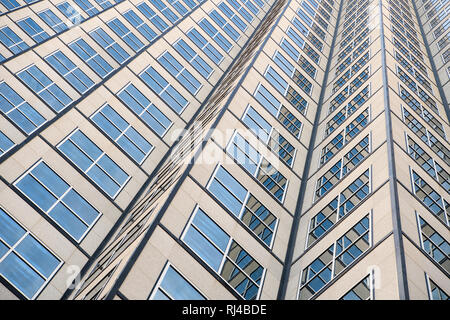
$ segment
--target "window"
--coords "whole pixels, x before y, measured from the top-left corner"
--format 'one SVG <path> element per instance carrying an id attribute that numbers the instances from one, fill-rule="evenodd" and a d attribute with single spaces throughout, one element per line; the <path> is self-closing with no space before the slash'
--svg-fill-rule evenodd
<path id="1" fill-rule="evenodd" d="M 139 76 L 162 100 L 178 114 L 181 114 L 186 106 L 188 105 L 188 101 L 165 79 L 151 66 L 148 66 Z"/>
<path id="2" fill-rule="evenodd" d="M 225 52 L 229 52 L 232 48 L 232 44 L 212 25 L 206 18 L 204 18 L 198 22 L 198 24 L 204 32 L 208 34 Z"/>
<path id="3" fill-rule="evenodd" d="M 47 215 L 53 220 L 73 238 L 79 243 L 99 218 L 101 214 L 65 181 L 61 178 L 48 166 L 41 160 L 27 171 L 14 185 L 28 198 L 34 203 Z"/>
<path id="4" fill-rule="evenodd" d="M 144 2 L 143 2 L 138 5 L 137 6 L 138 10 L 148 19 L 149 19 L 156 28 L 161 32 L 163 32 L 169 27 L 167 23 L 160 17 Z"/>
<path id="5" fill-rule="evenodd" d="M 359 92 L 351 101 L 338 112 L 328 121 L 326 125 L 325 134 L 324 139 L 333 132 L 351 115 L 362 105 L 368 100 L 370 93 L 369 86 L 367 86 Z"/>
<path id="6" fill-rule="evenodd" d="M 340 300 L 371 300 L 373 299 L 372 290 L 373 290 L 372 286 L 372 282 L 371 275 L 368 275 L 356 285 L 348 292 L 342 297 L 341 296 Z"/>
<path id="7" fill-rule="evenodd" d="M 403 120 L 412 131 L 424 142 L 448 165 L 450 165 L 450 150 L 445 147 L 443 143 L 442 143 L 434 136 L 415 118 L 402 106 L 403 114 Z"/>
<path id="8" fill-rule="evenodd" d="M 135 52 L 137 52 L 141 50 L 144 46 L 144 45 L 141 40 L 140 40 L 117 18 L 116 18 L 106 23 L 108 24 L 108 25 L 114 32 L 117 35 Z"/>
<path id="9" fill-rule="evenodd" d="M 116 42 L 101 28 L 97 28 L 89 33 L 94 40 L 114 58 L 120 65 L 130 58 L 130 55 Z"/>
<path id="10" fill-rule="evenodd" d="M 0 82 L 0 108 L 3 114 L 7 117 L 22 130 L 27 134 L 31 133 L 37 128 L 41 126 L 46 120 L 45 118 L 20 96 L 8 85 L 4 82 Z"/>
<path id="11" fill-rule="evenodd" d="M 81 38 L 69 44 L 69 46 L 78 56 L 82 60 L 90 66 L 101 78 L 105 78 L 113 69 L 110 64 L 82 39 Z"/>
<path id="12" fill-rule="evenodd" d="M 74 0 L 74 1 L 81 9 L 87 13 L 89 17 L 90 17 L 99 13 L 99 10 L 92 5 L 88 0 Z"/>
<path id="13" fill-rule="evenodd" d="M 243 32 L 245 32 L 247 28 L 247 24 L 229 8 L 228 5 L 223 2 L 220 2 L 218 6 L 221 11 Z"/>
<path id="14" fill-rule="evenodd" d="M 370 120 L 370 112 L 368 107 L 358 115 L 352 122 L 347 125 L 345 129 L 340 132 L 332 139 L 325 146 L 322 150 L 320 161 L 320 165 L 324 164 L 345 145 L 350 141 L 360 132 L 366 127 Z"/>
<path id="15" fill-rule="evenodd" d="M 204 296 L 183 277 L 171 264 L 167 264 L 162 273 L 155 289 L 150 298 L 152 300 L 206 300 Z"/>
<path id="16" fill-rule="evenodd" d="M 14 142 L 9 139 L 4 133 L 0 131 L 0 157 L 10 149 L 14 146 Z"/>
<path id="17" fill-rule="evenodd" d="M 68 26 L 55 14 L 50 10 L 48 9 L 37 14 L 41 17 L 41 19 L 46 22 L 48 26 L 49 26 L 57 33 L 61 32 L 68 29 Z"/>
<path id="18" fill-rule="evenodd" d="M 260 84 L 254 94 L 255 99 L 269 112 L 283 124 L 295 137 L 299 138 L 301 131 L 302 123 L 267 90 L 264 86 Z"/>
<path id="19" fill-rule="evenodd" d="M 450 275 L 450 261 L 449 257 L 450 253 L 450 244 L 433 228 L 421 217 L 417 214 L 418 223 L 420 228 L 420 235 L 421 243 L 422 247 L 431 258 L 435 261 Z"/>
<path id="20" fill-rule="evenodd" d="M 187 8 L 183 5 L 181 3 L 179 0 L 169 0 L 168 2 L 172 5 L 179 14 L 183 16 L 188 12 Z"/>
<path id="21" fill-rule="evenodd" d="M 431 280 L 428 276 L 426 276 L 428 288 L 429 290 L 429 299 L 432 300 L 450 300 L 449 295 L 444 291 L 436 285 L 436 283 Z"/>
<path id="22" fill-rule="evenodd" d="M 298 298 L 301 300 L 308 300 L 321 290 L 325 285 L 331 281 L 346 268 L 371 247 L 370 226 L 370 218 L 368 214 L 334 243 L 323 253 L 302 271 Z"/>
<path id="23" fill-rule="evenodd" d="M 252 22 L 254 18 L 253 17 L 246 9 L 242 7 L 243 6 L 236 1 L 238 0 L 227 0 L 227 1 L 246 21 L 250 23 Z"/>
<path id="24" fill-rule="evenodd" d="M 157 60 L 165 69 L 183 85 L 191 94 L 195 96 L 202 86 L 200 82 L 181 64 L 166 50 Z"/>
<path id="25" fill-rule="evenodd" d="M 6 9 L 11 10 L 12 10 L 21 6 L 16 0 L 1 0 L 1 3 Z"/>
<path id="26" fill-rule="evenodd" d="M 77 9 L 76 9 L 70 4 L 66 1 L 55 6 L 59 9 L 59 10 L 65 17 L 69 19 L 70 22 L 74 25 L 81 23 L 84 19 L 78 11 Z"/>
<path id="27" fill-rule="evenodd" d="M 414 141 L 411 137 L 407 135 L 407 149 L 409 154 L 415 161 L 443 187 L 443 189 L 450 193 L 450 176 L 448 172 L 444 170 L 442 166 L 437 163 L 428 153 L 424 151 L 422 147 Z"/>
<path id="28" fill-rule="evenodd" d="M 29 46 L 7 26 L 3 26 L 5 27 L 0 28 L 0 42 L 14 54 L 20 53 L 22 51 L 28 48 Z"/>
<path id="29" fill-rule="evenodd" d="M 94 82 L 79 68 L 64 54 L 59 50 L 54 53 L 46 57 L 45 60 L 81 94 L 85 92 L 94 85 Z"/>
<path id="30" fill-rule="evenodd" d="M 103 132 L 117 143 L 120 147 L 124 151 L 137 162 L 141 164 L 152 150 L 153 146 L 110 106 L 106 104 L 90 118 L 100 127 Z"/>
<path id="31" fill-rule="evenodd" d="M 187 34 L 190 40 L 202 51 L 217 65 L 221 64 L 220 63 L 223 59 L 224 58 L 222 54 L 212 45 L 194 28 L 192 28 Z"/>
<path id="32" fill-rule="evenodd" d="M 106 8 L 112 7 L 112 3 L 110 1 L 106 0 L 95 0 L 96 3 L 103 9 L 108 9 Z"/>
<path id="33" fill-rule="evenodd" d="M 294 146 L 289 143 L 287 139 L 286 139 L 268 122 L 251 106 L 249 105 L 242 118 L 242 122 L 248 126 L 253 133 L 269 147 L 274 153 L 278 155 L 279 159 L 283 161 L 287 166 L 292 166 L 296 151 Z"/>
<path id="34" fill-rule="evenodd" d="M 158 135 L 161 137 L 165 134 L 173 122 L 168 118 L 153 104 L 148 100 L 146 96 L 141 93 L 134 85 L 130 83 L 122 90 L 117 94 L 121 101 L 141 119 L 145 123 Z"/>
<path id="35" fill-rule="evenodd" d="M 179 39 L 173 46 L 178 53 L 185 59 L 189 62 L 190 65 L 206 79 L 208 79 L 213 72 L 213 68 L 190 47 L 183 39 Z"/>
<path id="36" fill-rule="evenodd" d="M 216 171 L 208 184 L 207 188 L 214 196 L 221 203 L 238 218 L 258 237 L 269 247 L 271 247 L 274 239 L 274 235 L 278 219 L 259 201 L 230 174 L 221 166 L 218 166 Z"/>
<path id="37" fill-rule="evenodd" d="M 324 174 L 317 180 L 316 187 L 315 195 L 316 199 L 320 198 L 325 194 L 339 181 L 346 175 L 358 164 L 369 155 L 370 149 L 369 136 L 366 136 L 341 159 Z"/>
<path id="38" fill-rule="evenodd" d="M 448 212 L 450 209 L 450 204 L 439 194 L 413 170 L 411 170 L 412 181 L 413 189 L 414 194 L 418 197 L 425 207 L 426 207 L 442 222 L 446 225 L 450 227 L 450 212 Z"/>
<path id="39" fill-rule="evenodd" d="M 37 67 L 34 64 L 26 69 L 18 73 L 17 76 L 27 85 L 29 89 L 33 91 L 56 112 L 58 113 L 70 104 L 72 100 L 60 87 L 49 78 Z"/>
<path id="40" fill-rule="evenodd" d="M 150 0 L 150 3 L 156 7 L 171 23 L 175 23 L 179 18 L 177 15 L 160 0 Z"/>
<path id="41" fill-rule="evenodd" d="M 17 23 L 23 30 L 26 33 L 36 42 L 38 43 L 44 41 L 44 40 L 49 38 L 49 37 L 48 33 L 41 28 L 34 20 L 29 17 L 28 17 L 24 19 L 17 22 Z"/>
<path id="42" fill-rule="evenodd" d="M 96 184 L 112 198 L 115 198 L 126 183 L 131 177 L 117 165 L 113 160 L 78 129 L 77 129 L 67 138 L 62 141 L 57 147 L 63 153 L 78 167 L 91 178 L 94 183 Z"/>
<path id="43" fill-rule="evenodd" d="M 239 294 L 246 300 L 254 300 L 259 298 L 259 291 L 265 271 L 265 269 L 257 262 L 235 241 L 226 233 L 199 208 L 197 208 L 182 236 L 181 240 L 202 259 L 234 289 Z"/>
<path id="44" fill-rule="evenodd" d="M 237 132 L 236 132 L 234 136 L 230 141 L 227 150 L 228 154 L 244 167 L 244 169 L 257 179 L 278 201 L 283 202 L 288 182 L 286 178 L 264 157 L 246 140 Z"/>
<path id="45" fill-rule="evenodd" d="M 45 247 L 27 230 L 18 223 L 1 208 L 0 209 L 0 275 L 4 278 L 29 299 L 35 299 L 43 288 L 55 274 L 63 262 Z"/>
<path id="46" fill-rule="evenodd" d="M 217 11 L 217 10 L 213 9 L 209 14 L 211 18 L 232 40 L 236 42 L 239 40 L 240 36 L 239 32 L 236 31 Z"/>
<path id="47" fill-rule="evenodd" d="M 157 35 L 155 31 L 148 26 L 134 11 L 130 9 L 126 12 L 122 14 L 128 22 L 135 28 L 139 31 L 141 35 L 145 37 L 149 42 L 151 42 L 155 39 Z"/>
<path id="48" fill-rule="evenodd" d="M 354 181 L 312 218 L 310 222 L 309 228 L 307 248 L 318 240 L 321 237 L 338 221 L 345 217 L 347 215 L 361 202 L 371 193 L 370 176 L 370 171 L 368 169 Z"/>

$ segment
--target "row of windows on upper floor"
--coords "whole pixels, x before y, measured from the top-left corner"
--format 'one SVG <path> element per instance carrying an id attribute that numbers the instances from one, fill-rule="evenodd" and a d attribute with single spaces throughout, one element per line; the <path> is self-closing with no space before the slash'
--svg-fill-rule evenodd
<path id="1" fill-rule="evenodd" d="M 135 52 L 139 51 L 145 45 L 125 25 L 121 20 L 116 18 L 107 23 L 110 28 Z M 22 40 L 8 25 L 0 29 L 0 42 L 8 48 L 13 55 L 29 48 L 29 45 Z M 147 41 L 151 42 L 157 37 L 157 33 L 144 22 L 142 18 L 131 9 L 122 14 L 129 24 L 137 30 Z M 30 16 L 17 22 L 20 27 L 24 31 L 37 43 L 44 41 L 51 36 L 45 31 Z M 205 17 L 198 22 L 199 26 L 227 53 L 231 49 L 232 45 Z M 153 9 L 145 2 L 141 2 L 136 7 L 146 20 L 150 21 L 161 33 L 169 28 L 169 25 L 157 15 Z M 208 15 L 220 29 L 224 30 L 227 35 L 234 41 L 239 40 L 240 34 L 216 9 L 212 9 Z M 57 34 L 63 32 L 70 27 L 49 9 L 47 9 L 38 14 Z M 221 2 L 218 6 L 222 13 L 234 23 L 243 32 L 247 29 L 247 25 L 230 9 L 226 3 Z M 114 58 L 118 58 L 120 63 L 127 59 L 125 50 L 118 48 L 119 44 L 115 45 L 118 52 L 114 52 Z M 70 9 L 71 14 L 77 12 L 76 24 L 85 21 L 75 9 Z M 111 45 L 113 41 L 107 36 L 100 41 Z M 58 5 L 60 10 L 66 10 L 68 3 L 67 5 Z"/>
<path id="2" fill-rule="evenodd" d="M 345 41 L 345 44 L 341 45 L 340 48 L 341 48 L 350 42 L 350 40 L 360 32 L 363 28 L 367 26 L 369 20 L 369 16 L 368 9 L 365 9 L 363 12 L 354 19 L 350 21 L 351 23 L 341 31 L 338 32 L 339 36 L 342 41 Z"/>
<path id="3" fill-rule="evenodd" d="M 425 78 L 420 76 L 420 74 L 413 72 L 412 74 L 419 83 L 428 90 L 428 93 L 421 88 L 403 69 L 398 65 L 396 69 L 399 79 L 423 101 L 426 106 L 427 106 L 434 112 L 438 115 L 440 115 L 438 107 L 436 102 L 431 96 L 433 95 L 433 91 L 429 82 Z M 408 69 L 409 73 L 411 74 L 411 69 Z M 404 66 L 408 67 L 408 63 Z M 400 63 L 407 61 L 404 60 Z M 399 59 L 399 56 L 395 57 Z"/>
<path id="4" fill-rule="evenodd" d="M 423 6 L 424 11 L 422 12 L 426 13 L 426 18 L 427 16 L 428 20 L 432 18 L 437 14 L 439 13 L 441 9 L 445 7 L 448 2 L 448 0 L 434 0 L 427 3 Z"/>
<path id="5" fill-rule="evenodd" d="M 414 30 L 409 30 L 402 25 L 393 14 L 390 15 L 390 20 L 392 24 L 396 28 L 396 32 L 399 31 L 409 39 L 416 47 L 420 49 L 421 47 L 419 40 L 418 33 Z"/>
<path id="6" fill-rule="evenodd" d="M 50 106 L 55 112 L 59 112 L 71 103 L 72 99 L 60 89 L 58 85 L 48 78 L 37 66 L 33 65 L 18 73 L 18 77 Z M 2 96 L 2 111 L 26 133 L 30 133 L 45 122 L 44 118 L 7 85 L 3 83 Z M 63 53 L 59 50 L 44 59 L 80 93 L 88 91 L 95 83 Z M 166 101 L 173 110 L 181 114 L 188 101 L 153 68 L 149 67 L 140 76 L 147 84 Z M 101 77 L 105 78 L 113 69 L 109 63 L 102 57 L 84 40 L 80 38 L 70 43 L 69 47 Z M 169 52 L 165 52 L 158 60 L 172 75 L 180 81 L 189 92 L 195 94 L 201 85 L 199 81 L 176 60 Z M 190 47 L 184 39 L 179 39 L 173 45 L 176 51 L 190 63 L 204 78 L 209 78 L 214 69 Z M 187 34 L 188 38 L 201 50 L 210 53 L 209 57 L 217 64 L 221 62 L 223 57 L 215 47 L 208 42 L 194 27 Z M 115 42 L 100 28 L 90 33 L 118 62 L 124 56 L 119 53 L 126 52 Z"/>

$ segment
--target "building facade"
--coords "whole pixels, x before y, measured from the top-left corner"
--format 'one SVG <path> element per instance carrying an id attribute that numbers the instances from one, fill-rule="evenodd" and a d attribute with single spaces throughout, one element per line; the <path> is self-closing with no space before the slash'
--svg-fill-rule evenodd
<path id="1" fill-rule="evenodd" d="M 447 299 L 450 292 L 450 183 L 449 106 L 450 91 L 449 2 L 432 0 L 181 0 L 0 0 L 0 299 L 299 299 Z"/>

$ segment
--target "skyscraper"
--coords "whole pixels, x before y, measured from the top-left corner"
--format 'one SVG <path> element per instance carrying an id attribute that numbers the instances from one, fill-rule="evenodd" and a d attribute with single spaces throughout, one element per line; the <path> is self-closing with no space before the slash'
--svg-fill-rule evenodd
<path id="1" fill-rule="evenodd" d="M 450 224 L 449 67 L 448 1 L 393 0 L 121 0 L 0 0 L 0 299 L 447 299 L 450 292 L 449 229 Z"/>

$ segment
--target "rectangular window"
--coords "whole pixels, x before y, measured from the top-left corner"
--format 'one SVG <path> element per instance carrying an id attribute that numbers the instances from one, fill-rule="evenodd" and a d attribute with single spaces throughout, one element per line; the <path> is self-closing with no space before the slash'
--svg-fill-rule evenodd
<path id="1" fill-rule="evenodd" d="M 4 133 L 0 131 L 0 157 L 14 146 L 14 142 L 7 137 Z"/>
<path id="2" fill-rule="evenodd" d="M 300 120 L 299 120 L 285 107 L 261 84 L 260 84 L 254 94 L 255 99 L 269 112 L 283 124 L 295 137 L 299 138 L 300 136 L 302 124 Z"/>
<path id="3" fill-rule="evenodd" d="M 191 94 L 195 96 L 200 89 L 202 85 L 184 66 L 175 59 L 175 57 L 166 50 L 157 60 L 162 66 L 188 90 Z"/>
<path id="4" fill-rule="evenodd" d="M 220 2 L 218 6 L 221 11 L 243 32 L 245 32 L 247 28 L 247 24 L 229 8 L 228 5 L 223 2 Z"/>
<path id="5" fill-rule="evenodd" d="M 91 178 L 94 183 L 96 184 L 112 198 L 114 199 L 131 177 L 123 170 L 102 150 L 96 145 L 84 134 L 78 129 L 77 129 L 67 138 L 62 141 L 57 147 L 63 153 L 78 167 Z"/>
<path id="6" fill-rule="evenodd" d="M 318 199 L 327 193 L 331 188 L 333 186 L 352 170 L 355 166 L 368 156 L 370 152 L 369 136 L 366 136 L 341 159 L 339 161 L 317 180 L 316 187 L 315 195 L 316 199 Z"/>
<path id="7" fill-rule="evenodd" d="M 18 73 L 17 76 L 27 85 L 29 89 L 33 91 L 46 103 L 57 113 L 61 111 L 69 105 L 73 100 L 53 81 L 48 77 L 37 67 L 34 64 L 26 69 Z"/>
<path id="8" fill-rule="evenodd" d="M 139 31 L 141 35 L 145 37 L 149 42 L 152 42 L 157 36 L 156 32 L 152 29 L 131 9 L 126 12 L 122 14 L 128 22 L 135 28 Z"/>
<path id="9" fill-rule="evenodd" d="M 21 5 L 15 0 L 1 0 L 1 4 L 8 10 L 12 10 L 20 7 Z"/>
<path id="10" fill-rule="evenodd" d="M 237 2 L 237 0 L 227 0 L 228 3 L 243 17 L 246 21 L 250 23 L 252 22 L 254 18 L 253 17 L 242 5 Z"/>
<path id="11" fill-rule="evenodd" d="M 206 61 L 197 54 L 197 52 L 192 49 L 183 39 L 179 39 L 173 46 L 178 53 L 185 59 L 189 62 L 190 65 L 206 79 L 208 79 L 214 70 Z"/>
<path id="12" fill-rule="evenodd" d="M 356 117 L 351 123 L 347 125 L 345 129 L 339 133 L 323 148 L 320 161 L 320 165 L 323 165 L 325 163 L 345 145 L 350 141 L 360 132 L 366 127 L 370 120 L 370 112 L 368 107 Z"/>
<path id="13" fill-rule="evenodd" d="M 310 220 L 307 247 L 309 247 L 325 234 L 331 227 L 346 216 L 362 201 L 371 193 L 370 176 L 370 170 L 368 169 L 354 181 L 326 206 Z"/>
<path id="14" fill-rule="evenodd" d="M 226 233 L 199 208 L 197 208 L 182 236 L 181 240 L 187 245 L 220 276 L 240 295 L 246 300 L 255 300 L 259 298 L 259 293 L 265 271 L 265 269 L 255 260 L 235 241 Z"/>
<path id="15" fill-rule="evenodd" d="M 45 60 L 68 82 L 81 94 L 84 93 L 94 85 L 94 82 L 79 68 L 64 54 L 59 50 L 54 53 L 46 57 Z"/>
<path id="16" fill-rule="evenodd" d="M 53 220 L 73 238 L 79 243 L 90 229 L 100 217 L 101 213 L 91 205 L 65 181 L 61 178 L 48 166 L 42 161 L 40 161 L 32 167 L 21 177 L 14 184 L 22 193 L 34 203 L 47 215 Z"/>
<path id="17" fill-rule="evenodd" d="M 438 287 L 436 283 L 431 280 L 428 276 L 426 276 L 429 292 L 429 299 L 432 300 L 443 300 L 445 301 L 450 300 L 450 298 L 448 294 L 439 287 Z"/>
<path id="18" fill-rule="evenodd" d="M 27 299 L 35 299 L 41 291 L 59 269 L 63 262 L 51 252 L 27 230 L 17 222 L 0 207 L 0 275 L 4 278 L 23 294 Z"/>
<path id="19" fill-rule="evenodd" d="M 172 108 L 177 114 L 181 114 L 186 106 L 188 105 L 188 101 L 164 78 L 151 66 L 148 66 L 139 76 L 162 100 L 166 102 L 168 106 Z"/>
<path id="20" fill-rule="evenodd" d="M 271 151 L 278 155 L 279 159 L 283 161 L 287 166 L 292 166 L 296 151 L 294 146 L 287 141 L 279 132 L 256 111 L 253 107 L 249 105 L 242 118 L 242 122 L 247 125 L 254 134 L 268 146 Z"/>
<path id="21" fill-rule="evenodd" d="M 159 10 L 171 23 L 174 23 L 179 20 L 179 17 L 169 8 L 168 8 L 166 4 L 165 4 L 160 0 L 150 0 L 149 2 Z"/>
<path id="22" fill-rule="evenodd" d="M 307 300 L 311 298 L 333 279 L 351 264 L 366 251 L 371 247 L 370 224 L 370 216 L 367 215 L 355 225 L 309 265 L 302 271 L 299 291 L 298 295 L 298 299 L 303 300 Z"/>
<path id="23" fill-rule="evenodd" d="M 414 194 L 418 197 L 425 207 L 429 209 L 437 218 L 441 220 L 445 225 L 450 226 L 450 204 L 439 194 L 424 180 L 413 170 L 411 170 L 412 187 Z"/>
<path id="24" fill-rule="evenodd" d="M 268 247 L 272 246 L 278 219 L 259 201 L 229 173 L 221 166 L 218 166 L 213 176 L 208 184 L 207 188 L 214 196 L 222 204 L 246 225 L 249 229 L 252 232 L 265 243 Z"/>
<path id="25" fill-rule="evenodd" d="M 157 283 L 156 287 L 153 292 L 150 296 L 149 300 L 206 300 L 206 298 L 193 286 L 171 265 L 168 263 L 164 269 L 161 276 Z"/>
<path id="26" fill-rule="evenodd" d="M 5 116 L 7 117 L 16 125 L 27 134 L 31 133 L 43 124 L 46 120 L 42 115 L 20 96 L 8 85 L 4 82 L 0 82 L 0 109 Z"/>
<path id="27" fill-rule="evenodd" d="M 141 40 L 138 39 L 136 35 L 131 32 L 118 18 L 116 18 L 106 23 L 112 29 L 114 33 L 118 36 L 135 52 L 137 52 L 141 50 L 144 46 L 144 45 Z"/>
<path id="28" fill-rule="evenodd" d="M 407 134 L 407 149 L 410 156 L 431 176 L 450 194 L 450 176 L 448 172 L 443 169 L 441 165 L 440 165 L 426 152 Z"/>
<path id="29" fill-rule="evenodd" d="M 37 14 L 41 19 L 57 33 L 61 32 L 68 29 L 68 26 L 54 13 L 51 10 L 47 9 Z"/>
<path id="30" fill-rule="evenodd" d="M 28 48 L 29 46 L 15 33 L 7 26 L 3 26 L 5 27 L 0 28 L 0 42 L 8 49 L 14 54 L 20 53 L 22 51 Z"/>
<path id="31" fill-rule="evenodd" d="M 220 15 L 217 10 L 213 9 L 209 14 L 211 18 L 231 39 L 236 42 L 239 40 L 240 36 L 239 32 L 238 32 Z"/>
<path id="32" fill-rule="evenodd" d="M 49 38 L 49 37 L 48 33 L 41 28 L 32 18 L 28 17 L 24 19 L 16 22 L 21 27 L 23 31 L 29 35 L 35 42 L 39 43 Z"/>
<path id="33" fill-rule="evenodd" d="M 373 287 L 372 285 L 373 281 L 371 275 L 372 274 L 369 274 L 342 297 L 338 300 L 349 300 L 353 301 L 364 300 L 373 300 Z"/>
<path id="34" fill-rule="evenodd" d="M 99 10 L 90 3 L 89 0 L 74 0 L 74 1 L 81 9 L 87 13 L 89 17 L 96 15 L 98 12 L 99 14 Z"/>
<path id="35" fill-rule="evenodd" d="M 84 19 L 78 11 L 78 10 L 73 7 L 70 3 L 66 1 L 61 3 L 57 5 L 56 6 L 61 13 L 67 18 L 68 18 L 70 22 L 74 25 L 81 23 Z"/>
<path id="36" fill-rule="evenodd" d="M 119 146 L 124 151 L 137 162 L 141 164 L 153 149 L 153 146 L 109 105 L 107 104 L 94 114 L 91 118 L 101 129 L 104 133 L 116 142 Z"/>
<path id="37" fill-rule="evenodd" d="M 90 66 L 100 77 L 105 78 L 113 69 L 110 64 L 82 39 L 81 38 L 69 44 L 69 46 L 78 56 L 82 60 Z"/>
<path id="38" fill-rule="evenodd" d="M 244 169 L 257 179 L 275 198 L 281 202 L 283 202 L 288 182 L 286 178 L 264 157 L 246 140 L 237 132 L 236 132 L 234 136 L 230 141 L 227 148 L 228 154 L 244 167 Z"/>
<path id="39" fill-rule="evenodd" d="M 208 34 L 225 52 L 229 52 L 233 46 L 206 18 L 204 18 L 198 22 L 198 24 L 204 32 Z"/>
<path id="40" fill-rule="evenodd" d="M 435 261 L 450 275 L 450 261 L 449 257 L 450 253 L 450 244 L 433 228 L 421 217 L 418 214 L 417 217 L 420 229 L 420 235 L 421 243 L 422 247 L 431 258 Z"/>
<path id="41" fill-rule="evenodd" d="M 224 58 L 222 54 L 212 45 L 194 28 L 193 28 L 189 31 L 188 31 L 187 35 L 192 42 L 202 51 L 218 66 L 223 59 Z"/>
<path id="42" fill-rule="evenodd" d="M 161 32 L 163 32 L 169 27 L 167 23 L 160 17 L 149 7 L 147 3 L 143 2 L 136 6 L 141 13 L 148 19 L 149 19 L 154 26 Z"/>
<path id="43" fill-rule="evenodd" d="M 89 33 L 94 40 L 107 52 L 111 55 L 114 60 L 120 64 L 124 63 L 124 62 L 130 58 L 130 55 L 114 40 L 101 28 L 97 28 Z"/>
<path id="44" fill-rule="evenodd" d="M 155 132 L 158 136 L 162 137 L 167 131 L 172 124 L 172 121 L 166 116 L 153 104 L 148 100 L 146 96 L 141 93 L 134 85 L 130 83 L 122 90 L 117 94 L 121 101 Z"/>

